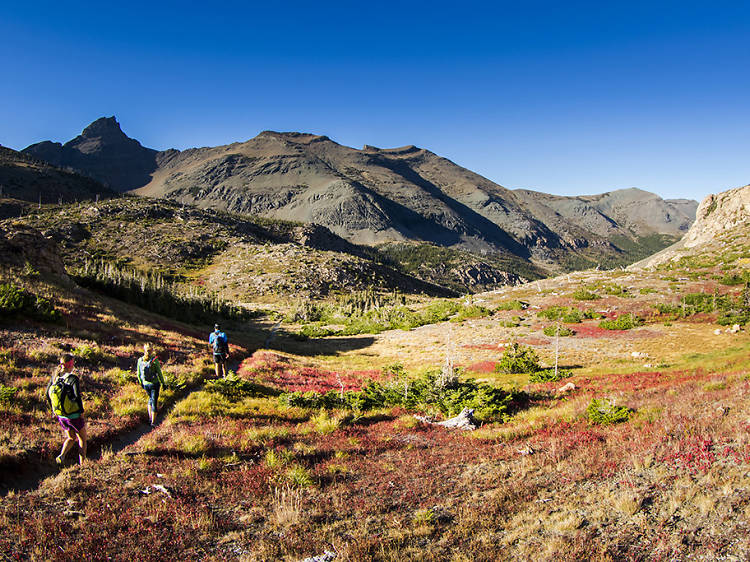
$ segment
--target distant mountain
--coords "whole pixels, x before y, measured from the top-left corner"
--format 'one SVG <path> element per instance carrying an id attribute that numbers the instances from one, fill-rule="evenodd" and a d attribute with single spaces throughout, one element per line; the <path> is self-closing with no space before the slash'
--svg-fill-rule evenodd
<path id="1" fill-rule="evenodd" d="M 115 117 L 103 117 L 96 120 L 83 130 L 82 134 L 64 144 L 48 141 L 41 142 L 25 148 L 22 152 L 43 160 L 57 167 L 73 169 L 84 173 L 116 191 L 126 191 L 140 187 L 150 180 L 150 175 L 157 169 L 156 156 L 158 151 L 143 146 L 123 133 Z"/>
<path id="2" fill-rule="evenodd" d="M 111 191 L 92 179 L 73 172 L 62 170 L 32 156 L 4 147 L 0 146 L 0 198 L 24 201 L 48 203 L 67 202 L 78 200 L 95 199 L 97 195 L 104 197 L 112 195 Z"/>
<path id="3" fill-rule="evenodd" d="M 556 225 L 562 235 L 568 234 L 566 230 L 571 223 L 588 232 L 607 238 L 615 236 L 645 236 L 656 233 L 678 235 L 683 235 L 688 229 L 695 217 L 698 202 L 691 200 L 665 200 L 655 194 L 636 188 L 631 188 L 595 195 L 568 197 L 558 196 L 527 190 L 515 190 L 526 206 L 547 225 Z"/>
<path id="4" fill-rule="evenodd" d="M 635 189 L 572 198 L 553 196 L 526 190 L 511 191 L 430 151 L 411 146 L 386 150 L 367 145 L 361 150 L 343 146 L 324 136 L 266 131 L 247 141 L 223 146 L 156 152 L 125 136 L 114 117 L 98 119 L 67 144 L 45 142 L 30 146 L 24 152 L 86 173 L 120 190 L 135 188 L 137 194 L 170 199 L 207 208 L 320 224 L 355 244 L 372 244 L 425 242 L 483 255 L 492 254 L 512 256 L 548 267 L 571 268 L 628 263 L 673 243 L 683 234 L 691 222 L 690 208 L 698 203 L 687 201 L 665 201 L 651 193 Z"/>

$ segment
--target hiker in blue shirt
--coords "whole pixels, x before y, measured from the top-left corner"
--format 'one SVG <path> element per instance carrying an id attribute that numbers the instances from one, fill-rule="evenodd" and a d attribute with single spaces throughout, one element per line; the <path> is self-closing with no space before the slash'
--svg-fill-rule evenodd
<path id="1" fill-rule="evenodd" d="M 144 354 L 138 359 L 137 366 L 137 373 L 138 381 L 149 396 L 148 410 L 151 427 L 155 425 L 155 419 L 158 412 L 158 400 L 161 387 L 166 387 L 162 372 L 160 363 L 153 350 L 150 344 L 146 343 L 144 346 Z"/>
<path id="2" fill-rule="evenodd" d="M 229 354 L 228 338 L 225 333 L 221 331 L 218 324 L 214 325 L 214 330 L 209 337 L 209 344 L 212 349 L 216 375 L 217 378 L 226 376 L 226 371 L 225 364 Z"/>

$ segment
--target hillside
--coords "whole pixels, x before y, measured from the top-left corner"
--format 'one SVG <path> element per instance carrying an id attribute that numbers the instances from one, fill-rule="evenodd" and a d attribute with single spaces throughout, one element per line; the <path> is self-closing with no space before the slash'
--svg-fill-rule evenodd
<path id="1" fill-rule="evenodd" d="M 68 202 L 94 199 L 98 196 L 106 197 L 112 194 L 110 190 L 88 177 L 72 172 L 60 169 L 30 155 L 0 146 L 0 199 L 5 199 L 8 205 L 8 199 L 38 203 Z"/>
<path id="2" fill-rule="evenodd" d="M 570 269 L 596 265 L 622 265 L 676 241 L 690 221 L 690 202 L 667 202 L 642 190 L 627 190 L 570 201 L 527 191 L 511 191 L 429 151 L 412 146 L 390 149 L 367 146 L 360 150 L 342 146 L 324 136 L 266 131 L 251 140 L 223 146 L 155 152 L 126 137 L 114 118 L 102 118 L 85 129 L 82 135 L 63 145 L 46 142 L 30 146 L 24 151 L 59 165 L 70 166 L 121 189 L 136 188 L 139 194 L 170 199 L 207 208 L 324 225 L 337 234 L 357 244 L 381 244 L 397 242 L 424 242 L 481 254 L 512 256 L 546 267 Z M 122 168 L 135 170 L 128 181 L 122 180 Z M 582 220 L 583 213 L 597 220 Z"/>
<path id="3" fill-rule="evenodd" d="M 7 221 L 1 227 L 28 234 L 23 264 L 0 266 L 0 292 L 8 296 L 7 281 L 28 291 L 23 314 L 7 299 L 0 300 L 0 509 L 0 551 L 12 559 L 70 560 L 91 558 L 298 560 L 330 551 L 337 561 L 402 560 L 745 560 L 750 554 L 745 522 L 748 511 L 750 354 L 750 296 L 744 284 L 750 262 L 750 239 L 741 220 L 723 234 L 738 247 L 718 261 L 699 252 L 665 270 L 578 272 L 474 296 L 469 305 L 482 316 L 457 315 L 411 329 L 299 340 L 288 323 L 274 337 L 270 321 L 222 322 L 231 336 L 233 377 L 214 381 L 205 342 L 208 324 L 172 320 L 70 284 L 53 266 L 78 254 L 74 244 L 57 251 L 55 243 Z M 49 374 L 62 350 L 73 351 L 82 378 L 91 456 L 84 466 L 53 467 L 62 438 L 42 395 Z M 133 367 L 143 341 L 156 343 L 169 380 L 156 428 L 146 425 L 146 393 L 134 381 Z M 192 227 L 204 212 L 170 203 L 124 198 L 82 208 L 106 221 L 111 205 L 125 205 L 132 223 L 145 223 L 167 240 L 159 214 L 179 213 Z M 253 236 L 293 236 L 294 224 L 244 225 L 221 214 L 227 240 L 243 227 Z M 466 408 L 472 408 L 481 427 L 467 432 L 434 425 Z M 425 312 L 466 305 L 466 299 L 421 302 Z M 65 208 L 53 211 L 70 223 L 87 220 Z M 155 250 L 143 229 L 144 265 Z M 178 244 L 157 259 L 168 264 Z M 31 250 L 42 243 L 43 255 Z"/>
<path id="4" fill-rule="evenodd" d="M 63 259 L 71 271 L 105 266 L 119 270 L 158 274 L 199 291 L 207 291 L 235 301 L 257 301 L 267 297 L 276 300 L 291 296 L 325 296 L 331 292 L 359 290 L 374 287 L 384 291 L 397 290 L 407 293 L 453 294 L 451 290 L 403 273 L 384 263 L 369 249 L 353 245 L 320 226 L 264 219 L 200 209 L 167 201 L 128 196 L 109 200 L 86 206 L 51 206 L 0 224 L 10 232 L 22 227 L 35 229 L 60 246 Z"/>

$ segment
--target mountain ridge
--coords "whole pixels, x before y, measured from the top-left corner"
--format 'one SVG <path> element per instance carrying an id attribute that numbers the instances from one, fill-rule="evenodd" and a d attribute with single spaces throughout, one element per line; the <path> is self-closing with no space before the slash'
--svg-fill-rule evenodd
<path id="1" fill-rule="evenodd" d="M 365 144 L 361 150 L 340 145 L 325 135 L 267 130 L 250 139 L 221 146 L 159 151 L 146 148 L 124 133 L 114 117 L 98 119 L 67 144 L 41 142 L 26 148 L 24 153 L 84 172 L 120 190 L 132 190 L 137 194 L 170 199 L 207 208 L 320 224 L 353 243 L 373 245 L 396 242 L 424 242 L 481 253 L 509 254 L 554 268 L 572 259 L 577 263 L 626 262 L 672 243 L 682 236 L 691 222 L 690 209 L 698 202 L 682 201 L 671 203 L 645 190 L 620 190 L 591 196 L 563 197 L 526 190 L 511 190 L 434 153 L 413 145 L 387 149 Z"/>

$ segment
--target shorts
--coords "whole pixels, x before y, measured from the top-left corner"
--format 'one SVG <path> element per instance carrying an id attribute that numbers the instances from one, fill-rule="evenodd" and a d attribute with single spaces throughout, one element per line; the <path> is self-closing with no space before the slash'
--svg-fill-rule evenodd
<path id="1" fill-rule="evenodd" d="M 79 434 L 83 429 L 85 425 L 85 421 L 83 416 L 74 419 L 68 418 L 62 416 L 58 416 L 58 420 L 61 427 L 66 431 L 73 431 Z"/>
<path id="2" fill-rule="evenodd" d="M 213 354 L 214 362 L 214 363 L 218 364 L 222 364 L 225 363 L 226 359 L 226 355 L 222 354 Z"/>
<path id="3" fill-rule="evenodd" d="M 143 385 L 144 390 L 149 394 L 149 400 L 148 404 L 152 410 L 158 410 L 158 400 L 160 389 L 160 385 L 157 383 L 147 383 Z"/>

